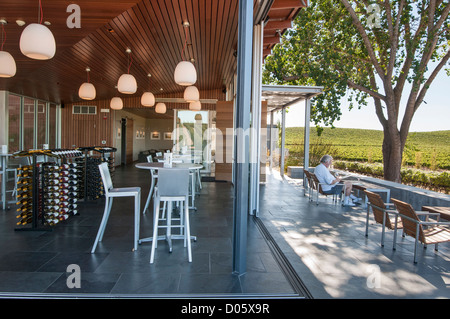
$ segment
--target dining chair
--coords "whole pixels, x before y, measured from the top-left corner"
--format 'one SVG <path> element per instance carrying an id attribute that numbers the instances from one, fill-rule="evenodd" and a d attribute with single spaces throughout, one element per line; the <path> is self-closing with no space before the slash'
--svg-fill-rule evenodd
<path id="1" fill-rule="evenodd" d="M 435 244 L 435 251 L 438 251 L 438 243 L 446 242 L 450 242 L 450 222 L 439 222 L 440 213 L 432 213 L 425 211 L 415 211 L 413 207 L 410 204 L 393 198 L 392 200 L 396 207 L 402 220 L 405 234 L 415 238 L 414 255 L 414 263 L 417 263 L 417 251 L 418 243 L 421 242 L 424 246 L 425 249 L 428 244 Z M 430 221 L 429 216 L 436 216 L 436 221 Z M 425 220 L 421 220 L 418 216 L 425 216 Z"/>
<path id="2" fill-rule="evenodd" d="M 396 248 L 397 229 L 403 229 L 402 220 L 398 220 L 399 214 L 395 207 L 395 203 L 385 203 L 379 194 L 370 191 L 364 190 L 364 192 L 368 199 L 366 221 L 366 229 L 365 236 L 368 237 L 369 217 L 369 213 L 371 209 L 374 216 L 375 222 L 382 225 L 381 247 L 384 247 L 385 232 L 385 228 L 387 228 L 394 231 L 393 246 L 394 251 Z M 393 215 L 395 218 L 394 223 L 390 220 L 390 215 Z"/>
<path id="3" fill-rule="evenodd" d="M 154 217 L 153 234 L 150 263 L 154 263 L 155 252 L 158 240 L 165 239 L 169 245 L 169 252 L 172 252 L 172 239 L 184 239 L 184 247 L 187 247 L 188 253 L 188 261 L 192 263 L 191 239 L 196 239 L 194 235 L 192 238 L 190 234 L 189 211 L 189 169 L 178 169 L 174 168 L 168 169 L 161 168 L 158 173 L 158 185 L 154 195 Z M 165 212 L 160 212 L 160 202 L 167 203 L 167 208 L 166 225 L 160 224 L 161 221 L 160 214 Z M 173 202 L 179 202 L 180 218 L 172 218 L 172 212 Z M 158 228 L 166 228 L 166 236 L 158 236 Z M 176 235 L 172 234 L 172 228 L 179 228 L 180 233 Z M 179 224 L 174 224 L 171 222 L 179 220 Z"/>
<path id="4" fill-rule="evenodd" d="M 136 187 L 114 188 L 113 185 L 108 167 L 106 162 L 99 165 L 98 164 L 104 188 L 105 198 L 105 207 L 103 216 L 95 241 L 91 251 L 91 253 L 94 253 L 99 241 L 102 241 L 107 222 L 110 214 L 114 197 L 134 197 L 134 250 L 137 250 L 139 237 L 140 200 L 141 194 L 141 187 Z"/>

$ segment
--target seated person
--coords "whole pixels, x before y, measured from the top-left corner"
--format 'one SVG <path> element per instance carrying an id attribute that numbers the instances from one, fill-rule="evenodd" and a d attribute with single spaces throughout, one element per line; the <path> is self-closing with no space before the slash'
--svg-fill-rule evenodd
<path id="1" fill-rule="evenodd" d="M 335 177 L 330 173 L 329 168 L 333 159 L 330 155 L 324 155 L 321 159 L 319 165 L 315 169 L 314 173 L 318 179 L 321 184 L 322 188 L 324 194 L 335 194 L 339 195 L 344 188 L 345 196 L 343 206 L 355 206 L 355 203 L 363 199 L 358 198 L 351 194 L 352 190 L 352 184 L 349 182 L 343 182 L 345 183 L 340 185 L 341 177 Z"/>

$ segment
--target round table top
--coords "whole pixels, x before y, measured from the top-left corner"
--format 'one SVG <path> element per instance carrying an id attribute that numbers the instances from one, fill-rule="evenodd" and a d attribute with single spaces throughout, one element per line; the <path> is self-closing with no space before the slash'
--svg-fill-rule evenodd
<path id="1" fill-rule="evenodd" d="M 162 168 L 169 168 L 170 170 L 170 167 L 164 167 L 164 163 L 160 162 L 147 162 L 145 163 L 137 163 L 135 166 L 138 168 L 143 169 L 156 170 Z M 199 169 L 203 168 L 203 165 L 192 163 L 173 163 L 171 168 L 186 169 Z"/>

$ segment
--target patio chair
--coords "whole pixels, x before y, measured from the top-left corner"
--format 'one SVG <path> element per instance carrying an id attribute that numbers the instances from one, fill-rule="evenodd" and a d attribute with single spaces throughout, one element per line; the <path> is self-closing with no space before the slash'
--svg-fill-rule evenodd
<path id="1" fill-rule="evenodd" d="M 305 169 L 304 170 L 304 177 L 305 181 L 304 186 L 304 194 L 306 197 L 306 193 L 308 190 L 308 194 L 309 200 L 311 200 L 314 187 L 314 182 L 311 175 L 311 172 Z"/>
<path id="2" fill-rule="evenodd" d="M 314 187 L 313 188 L 316 192 L 316 205 L 320 204 L 319 203 L 319 194 L 325 196 L 325 197 L 332 196 L 334 202 L 336 203 L 338 200 L 338 195 L 336 194 L 328 194 L 324 193 L 322 187 L 323 183 L 320 183 L 319 179 L 317 177 L 314 173 L 310 173 L 312 178 Z M 339 198 L 340 196 L 340 200 L 342 203 L 342 193 L 341 191 Z M 342 186 L 342 190 L 343 190 L 343 184 Z"/>
<path id="3" fill-rule="evenodd" d="M 172 252 L 172 239 L 184 239 L 184 244 L 188 251 L 188 261 L 192 262 L 191 242 L 189 218 L 189 169 L 175 169 L 159 169 L 158 187 L 155 191 L 154 200 L 154 224 L 150 263 L 154 262 L 155 251 L 157 247 L 157 241 L 161 239 L 167 239 L 169 246 L 169 252 Z M 167 202 L 167 210 L 166 225 L 160 225 L 160 202 Z M 172 218 L 172 202 L 180 203 L 180 219 Z M 166 228 L 166 236 L 158 237 L 158 228 Z M 172 228 L 180 228 L 180 235 L 172 235 Z M 171 224 L 174 220 L 179 220 L 179 224 Z"/>
<path id="4" fill-rule="evenodd" d="M 134 250 L 137 250 L 139 237 L 139 229 L 140 207 L 140 203 L 141 191 L 140 187 L 113 188 L 113 186 L 109 170 L 106 162 L 99 165 L 99 169 L 104 187 L 105 195 L 105 207 L 103 216 L 95 241 L 91 251 L 91 253 L 94 253 L 96 248 L 99 241 L 103 241 L 102 240 L 113 202 L 114 197 L 134 197 L 134 215 L 135 213 L 134 222 Z"/>
<path id="5" fill-rule="evenodd" d="M 382 225 L 381 247 L 384 247 L 385 229 L 386 227 L 391 230 L 394 230 L 393 248 L 395 251 L 396 247 L 397 230 L 403 228 L 401 220 L 398 220 L 398 212 L 395 208 L 394 203 L 385 203 L 379 194 L 370 191 L 364 190 L 365 193 L 368 199 L 367 209 L 366 224 L 366 229 L 365 236 L 368 237 L 369 217 L 369 213 L 371 209 L 374 216 L 375 222 Z M 390 218 L 390 214 L 395 215 L 395 221 L 393 224 Z"/>
<path id="6" fill-rule="evenodd" d="M 409 204 L 396 199 L 392 199 L 401 217 L 405 234 L 415 238 L 414 257 L 414 263 L 417 263 L 417 247 L 419 242 L 423 243 L 425 249 L 428 244 L 435 244 L 435 251 L 438 251 L 438 243 L 446 242 L 450 241 L 450 230 L 448 226 L 450 226 L 450 222 L 439 222 L 440 214 L 420 211 L 415 211 L 413 207 Z M 429 221 L 430 216 L 436 217 L 436 221 Z M 426 217 L 424 221 L 419 218 L 419 214 Z"/>

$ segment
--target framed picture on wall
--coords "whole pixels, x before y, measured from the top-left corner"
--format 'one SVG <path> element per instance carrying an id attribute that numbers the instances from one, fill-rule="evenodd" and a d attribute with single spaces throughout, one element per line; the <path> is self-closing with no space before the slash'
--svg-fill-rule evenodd
<path id="1" fill-rule="evenodd" d="M 164 135 L 164 140 L 172 140 L 172 132 L 165 132 Z"/>
<path id="2" fill-rule="evenodd" d="M 160 132 L 151 132 L 151 140 L 159 140 L 160 138 Z"/>

